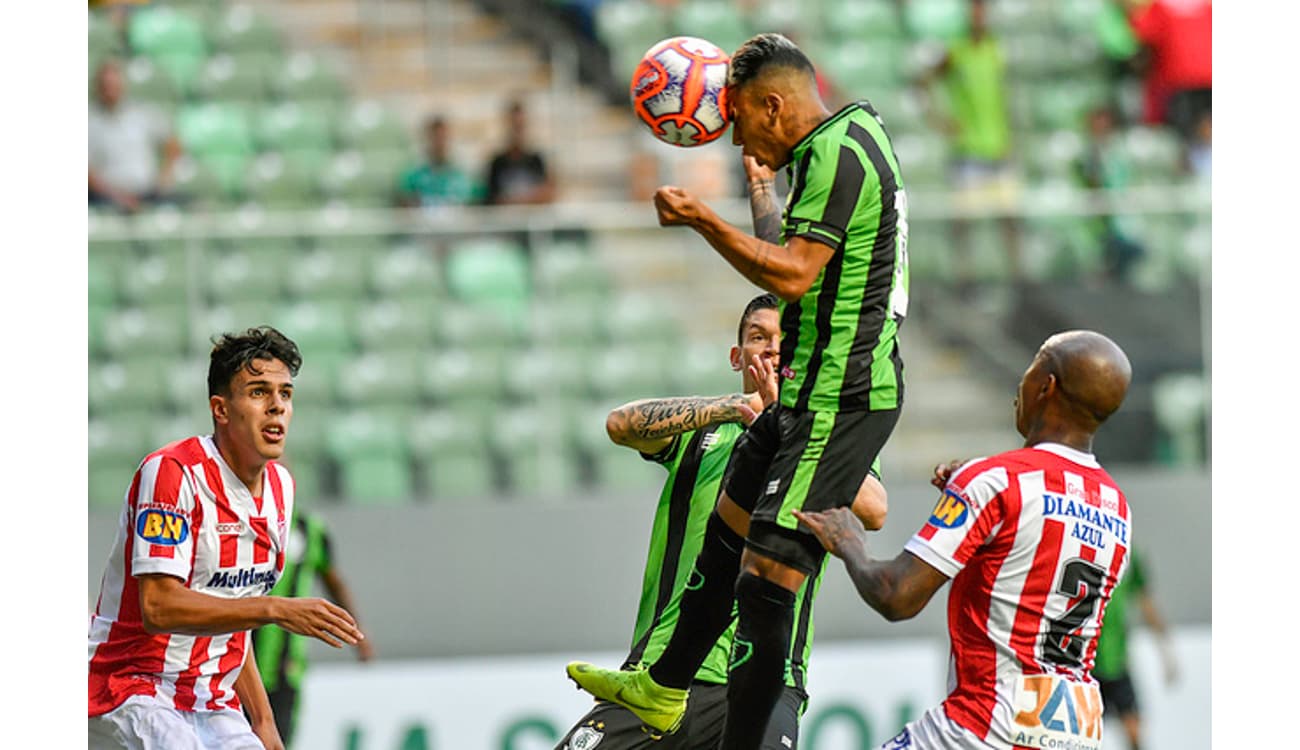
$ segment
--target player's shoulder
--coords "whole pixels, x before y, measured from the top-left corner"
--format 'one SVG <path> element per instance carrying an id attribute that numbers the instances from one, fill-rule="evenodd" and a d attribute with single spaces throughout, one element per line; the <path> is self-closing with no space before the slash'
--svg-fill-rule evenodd
<path id="1" fill-rule="evenodd" d="M 145 456 L 142 465 L 156 460 L 160 462 L 176 462 L 183 466 L 187 466 L 203 462 L 207 456 L 200 436 L 190 436 L 166 444 L 162 446 Z"/>

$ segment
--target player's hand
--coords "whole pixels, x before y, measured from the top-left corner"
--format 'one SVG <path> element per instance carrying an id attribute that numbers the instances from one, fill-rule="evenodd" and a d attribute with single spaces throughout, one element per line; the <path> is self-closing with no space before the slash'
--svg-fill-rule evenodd
<path id="1" fill-rule="evenodd" d="M 775 171 L 759 163 L 756 158 L 750 155 L 742 155 L 742 161 L 747 180 L 751 184 L 757 181 L 774 181 L 776 175 Z"/>
<path id="2" fill-rule="evenodd" d="M 275 618 L 276 624 L 288 631 L 316 638 L 336 648 L 341 648 L 344 644 L 355 645 L 364 639 L 364 635 L 358 627 L 354 618 L 344 609 L 326 600 L 318 598 L 287 598 L 281 598 L 279 616 Z"/>
<path id="3" fill-rule="evenodd" d="M 371 639 L 366 638 L 357 643 L 356 646 L 358 659 L 363 662 L 368 662 L 374 659 L 375 654 Z"/>
<path id="4" fill-rule="evenodd" d="M 749 403 L 739 405 L 742 421 L 747 426 L 751 425 L 766 407 L 775 402 L 779 396 L 779 380 L 777 376 L 774 357 L 766 357 L 757 354 L 752 356 L 752 362 L 747 367 L 750 376 L 758 385 L 758 389 L 753 393 L 749 395 Z"/>
<path id="5" fill-rule="evenodd" d="M 695 197 L 683 189 L 673 186 L 659 187 L 654 196 L 654 202 L 658 216 L 658 221 L 661 226 L 690 225 L 701 216 L 700 203 Z"/>
<path id="6" fill-rule="evenodd" d="M 838 507 L 825 511 L 793 511 L 795 517 L 809 528 L 828 552 L 838 557 L 843 557 L 846 551 L 852 549 L 859 549 L 865 546 L 867 533 L 861 522 L 849 508 Z"/>
<path id="7" fill-rule="evenodd" d="M 938 489 L 944 489 L 951 477 L 966 461 L 955 460 L 945 464 L 939 464 L 935 466 L 930 483 Z"/>

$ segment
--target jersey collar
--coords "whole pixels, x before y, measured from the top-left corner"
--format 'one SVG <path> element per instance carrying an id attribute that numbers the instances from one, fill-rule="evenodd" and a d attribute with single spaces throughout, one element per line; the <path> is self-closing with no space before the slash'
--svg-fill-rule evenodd
<path id="1" fill-rule="evenodd" d="M 1037 450 L 1043 450 L 1057 455 L 1065 459 L 1090 468 L 1101 468 L 1094 454 L 1081 451 L 1059 443 L 1051 442 L 1042 442 L 1031 447 Z"/>
<path id="2" fill-rule="evenodd" d="M 812 130 L 797 142 L 791 151 L 791 154 L 797 153 L 808 145 L 816 136 L 850 111 L 861 107 L 860 102 L 852 102 L 845 105 L 839 110 L 828 118 L 820 123 Z"/>

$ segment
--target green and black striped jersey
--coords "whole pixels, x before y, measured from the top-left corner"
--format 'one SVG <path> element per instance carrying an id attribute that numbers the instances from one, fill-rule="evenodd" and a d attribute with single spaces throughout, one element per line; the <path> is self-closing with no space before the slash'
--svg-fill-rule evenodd
<path id="1" fill-rule="evenodd" d="M 661 453 L 644 457 L 665 466 L 669 472 L 656 509 L 631 650 L 625 664 L 653 663 L 662 653 L 678 620 L 681 595 L 702 545 L 707 521 L 716 503 L 724 473 L 737 440 L 744 430 L 738 423 L 725 423 L 681 434 Z M 808 578 L 798 595 L 790 657 L 787 663 L 786 684 L 803 689 L 813 631 L 811 602 L 821 581 L 821 572 Z M 734 621 L 712 647 L 695 679 L 716 684 L 725 684 L 735 626 Z"/>
<path id="2" fill-rule="evenodd" d="M 876 114 L 866 101 L 848 105 L 813 130 L 794 147 L 789 168 L 790 189 L 783 218 L 783 243 L 800 236 L 829 245 L 836 252 L 800 301 L 781 304 L 781 403 L 787 407 L 817 411 L 889 410 L 900 407 L 903 399 L 903 368 L 896 335 L 907 311 L 909 278 L 907 254 L 907 201 L 903 180 L 890 140 Z"/>
<path id="3" fill-rule="evenodd" d="M 295 518 L 290 531 L 283 574 L 269 593 L 270 596 L 307 597 L 312 595 L 315 578 L 329 570 L 332 564 L 330 538 L 323 520 L 300 512 Z M 264 625 L 253 631 L 254 652 L 261 678 L 268 692 L 283 686 L 299 688 L 306 669 L 309 641 L 307 636 L 290 633 L 275 625 Z"/>

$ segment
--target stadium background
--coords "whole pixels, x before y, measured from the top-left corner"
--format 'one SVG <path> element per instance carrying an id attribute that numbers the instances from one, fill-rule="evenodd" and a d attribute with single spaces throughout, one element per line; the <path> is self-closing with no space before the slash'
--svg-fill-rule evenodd
<path id="1" fill-rule="evenodd" d="M 403 670 L 425 675 L 415 689 L 458 695 L 447 670 L 471 658 L 528 676 L 579 707 L 558 665 L 625 647 L 659 474 L 604 438 L 603 414 L 616 403 L 654 394 L 732 391 L 737 381 L 724 362 L 738 311 L 754 291 L 690 232 L 657 228 L 647 195 L 660 182 L 689 185 L 746 226 L 734 150 L 724 143 L 683 151 L 656 143 L 632 120 L 625 98 L 629 67 L 652 42 L 676 32 L 702 36 L 729 49 L 758 29 L 792 31 L 836 89 L 874 102 L 894 137 L 911 198 L 912 314 L 901 335 L 909 388 L 906 413 L 883 456 L 892 512 L 878 548 L 895 551 L 933 503 L 924 481 L 933 462 L 1011 448 L 1011 387 L 1045 333 L 1080 325 L 1105 330 L 1132 354 L 1137 376 L 1125 408 L 1099 436 L 1098 453 L 1130 491 L 1138 533 L 1149 543 L 1157 595 L 1185 650 L 1183 682 L 1164 695 L 1152 670 L 1137 676 L 1153 709 L 1151 733 L 1192 731 L 1193 747 L 1198 736 L 1175 716 L 1207 716 L 1210 602 L 1208 428 L 1210 206 L 1208 185 L 1181 174 L 1176 137 L 1161 128 L 1129 126 L 1121 141 L 1137 168 L 1132 188 L 1103 195 L 1082 190 L 1072 172 L 1089 107 L 1108 96 L 1130 101 L 1134 92 L 1108 79 L 1095 31 L 1098 1 L 990 0 L 993 28 L 1007 54 L 1028 279 L 1011 284 L 996 228 L 981 220 L 971 237 L 977 289 L 959 289 L 952 274 L 948 221 L 988 213 L 961 203 L 944 185 L 945 140 L 928 126 L 908 81 L 965 20 L 961 2 L 859 0 L 806 3 L 606 0 L 600 3 L 416 0 L 192 0 L 94 9 L 88 15 L 90 71 L 109 54 L 128 60 L 128 95 L 169 111 L 185 148 L 177 180 L 193 200 L 129 217 L 92 208 L 89 214 L 89 599 L 91 606 L 124 488 L 138 459 L 158 444 L 208 429 L 202 389 L 208 339 L 214 332 L 265 322 L 282 327 L 305 351 L 287 455 L 303 504 L 327 518 L 381 660 L 363 669 L 323 647 L 314 651 L 321 687 L 392 704 L 382 687 Z M 556 177 L 558 201 L 544 207 L 466 207 L 431 211 L 390 209 L 397 172 L 419 160 L 419 125 L 434 112 L 450 119 L 457 161 L 479 171 L 503 138 L 503 106 L 517 96 L 527 103 L 531 139 Z M 880 622 L 833 571 L 817 608 L 818 641 L 871 674 L 891 652 L 917 655 L 895 667 L 917 682 L 917 709 L 942 693 L 942 607 L 902 626 Z M 1115 209 L 1137 228 L 1147 256 L 1126 283 L 1106 279 L 1091 219 Z M 875 742 L 896 725 L 894 707 L 873 706 L 871 686 L 843 699 L 871 710 Z M 399 715 L 354 747 L 398 747 Z M 325 742 L 348 736 L 331 706 L 312 709 L 309 681 L 308 716 L 341 726 Z M 813 658 L 811 718 L 818 709 L 821 657 Z M 432 735 L 456 736 L 450 718 L 428 718 Z M 545 747 L 543 728 L 515 745 Z M 1107 746 L 1124 744 L 1112 727 Z"/>

